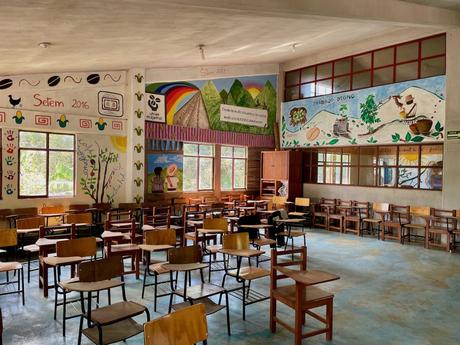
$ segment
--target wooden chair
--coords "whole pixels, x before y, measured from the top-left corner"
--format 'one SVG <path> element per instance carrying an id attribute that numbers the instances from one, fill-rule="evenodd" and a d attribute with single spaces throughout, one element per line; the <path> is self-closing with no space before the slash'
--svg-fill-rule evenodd
<path id="1" fill-rule="evenodd" d="M 352 207 L 352 200 L 344 200 L 338 199 L 336 202 L 336 206 L 328 209 L 327 226 L 327 230 L 331 231 L 332 230 L 340 232 L 343 232 L 344 224 L 344 218 L 347 211 L 347 207 Z"/>
<path id="2" fill-rule="evenodd" d="M 30 234 L 36 234 L 37 239 L 41 227 L 45 226 L 45 222 L 43 217 L 33 217 L 29 218 L 16 219 L 16 223 L 17 231 L 20 241 L 20 246 L 23 251 L 27 253 L 27 280 L 30 284 L 30 272 L 38 270 L 38 267 L 33 269 L 31 267 L 32 256 L 37 255 L 39 251 L 39 247 L 34 244 L 25 245 L 25 241 L 26 237 Z"/>
<path id="3" fill-rule="evenodd" d="M 208 331 L 204 304 L 200 304 L 192 305 L 177 311 L 176 311 L 144 324 L 144 345 L 188 345 L 195 344 L 202 341 L 204 345 L 207 345 Z"/>
<path id="4" fill-rule="evenodd" d="M 187 244 L 187 241 L 192 241 L 194 245 L 202 241 L 203 237 L 202 235 L 199 235 L 196 229 L 202 227 L 205 219 L 206 219 L 206 211 L 199 211 L 198 205 L 184 205 L 182 215 L 183 218 L 182 223 L 184 227 L 184 244 Z"/>
<path id="5" fill-rule="evenodd" d="M 272 209 L 276 210 L 281 209 L 285 209 L 287 200 L 287 197 L 283 196 L 274 196 L 272 199 Z"/>
<path id="6" fill-rule="evenodd" d="M 216 240 L 213 245 L 208 244 L 204 244 L 205 246 L 205 255 L 209 256 L 208 262 L 209 266 L 208 273 L 208 280 L 211 281 L 211 272 L 223 271 L 223 267 L 218 265 L 224 261 L 217 261 L 216 258 L 218 251 L 222 248 L 222 244 L 216 244 L 217 238 L 216 234 Z M 224 218 L 208 218 L 204 220 L 203 225 L 203 229 L 212 229 L 221 230 L 227 233 L 229 228 L 228 221 Z M 211 236 L 207 236 L 208 239 Z"/>
<path id="7" fill-rule="evenodd" d="M 451 251 L 452 237 L 457 227 L 456 210 L 446 210 L 433 208 L 431 212 L 431 216 L 426 230 L 425 245 L 426 248 L 434 247 L 438 247 L 446 249 L 446 251 Z M 445 236 L 445 242 L 443 242 L 442 237 Z M 455 241 L 453 244 L 455 245 Z"/>
<path id="8" fill-rule="evenodd" d="M 294 211 L 288 213 L 289 217 L 300 217 L 302 218 L 310 216 L 310 209 L 309 211 L 310 205 L 310 199 L 308 198 L 303 198 L 297 197 L 295 198 L 294 207 Z"/>
<path id="9" fill-rule="evenodd" d="M 383 223 L 383 230 L 381 236 L 382 242 L 386 239 L 390 239 L 397 240 L 402 244 L 402 229 L 404 225 L 410 223 L 410 207 L 408 206 L 395 205 L 391 204 L 390 207 L 390 212 L 387 218 Z"/>
<path id="10" fill-rule="evenodd" d="M 333 208 L 334 207 L 336 203 L 336 199 L 333 199 L 321 198 L 319 203 L 314 205 L 313 214 L 313 218 L 312 222 L 313 227 L 318 227 L 322 228 L 327 229 L 328 225 L 328 220 L 329 208 Z"/>
<path id="11" fill-rule="evenodd" d="M 150 258 L 150 251 L 145 250 L 147 257 L 143 280 L 142 294 L 142 298 L 144 298 L 145 288 L 150 286 L 154 286 L 154 311 L 157 312 L 157 299 L 160 297 L 169 296 L 169 293 L 158 294 L 158 286 L 162 284 L 171 284 L 171 290 L 173 290 L 173 285 L 176 281 L 176 279 L 172 279 L 160 281 L 158 280 L 159 276 L 163 275 L 170 272 L 169 270 L 163 268 L 162 264 L 168 261 L 166 260 L 156 260 L 152 261 Z M 144 245 L 151 246 L 165 246 L 165 248 L 176 245 L 176 231 L 173 229 L 163 229 L 149 230 L 144 233 Z M 147 277 L 151 275 L 154 279 L 154 283 L 147 283 Z M 157 249 L 160 250 L 168 250 L 166 249 Z"/>
<path id="12" fill-rule="evenodd" d="M 188 204 L 191 205 L 196 205 L 201 204 L 205 201 L 204 200 L 203 198 L 189 198 L 188 200 Z"/>
<path id="13" fill-rule="evenodd" d="M 306 247 L 280 252 L 272 250 L 271 278 L 270 297 L 270 328 L 272 333 L 276 333 L 277 322 L 295 335 L 295 345 L 301 345 L 302 339 L 324 333 L 326 334 L 326 340 L 332 340 L 333 328 L 333 303 L 334 295 L 311 285 L 313 284 L 316 277 L 320 283 L 338 279 L 338 277 L 321 271 L 310 271 L 310 281 L 302 277 L 302 273 L 308 273 L 307 269 L 307 251 Z M 295 310 L 295 327 L 291 326 L 277 316 L 277 302 L 280 302 Z M 306 313 L 326 325 L 325 327 L 302 334 L 302 327 L 305 323 L 305 319 Z M 300 254 L 300 259 L 292 261 L 279 260 L 279 256 Z M 294 280 L 295 284 L 279 286 L 277 281 L 289 278 Z M 320 307 L 326 307 L 326 317 L 319 315 L 311 310 Z M 293 270 L 286 267 L 299 266 L 299 270 Z"/>
<path id="14" fill-rule="evenodd" d="M 150 321 L 150 313 L 146 307 L 138 303 L 127 300 L 126 295 L 124 282 L 119 282 L 113 279 L 123 275 L 123 263 L 121 257 L 113 257 L 94 261 L 82 263 L 79 268 L 79 280 L 78 284 L 82 287 L 81 290 L 88 293 L 87 299 L 88 303 L 87 313 L 82 313 L 80 319 L 78 345 L 81 345 L 81 337 L 83 333 L 90 341 L 96 344 L 109 344 L 121 342 L 138 334 L 142 333 L 143 329 L 142 325 L 137 322 L 132 318 L 145 313 L 147 321 Z M 122 301 L 92 310 L 89 303 L 92 299 L 92 293 L 113 288 L 121 286 L 122 292 Z M 86 317 L 89 328 L 83 329 L 83 322 Z M 68 283 L 63 286 L 67 289 L 71 288 L 73 283 Z M 83 291 L 81 294 L 81 303 L 83 306 Z"/>
<path id="15" fill-rule="evenodd" d="M 375 226 L 377 226 L 377 236 L 380 240 L 381 225 L 386 219 L 389 214 L 390 207 L 390 203 L 380 203 L 374 202 L 372 205 L 372 217 L 369 217 L 362 219 L 361 234 L 362 234 L 364 229 L 364 225 L 366 225 L 366 229 L 368 232 L 373 234 L 375 230 Z"/>
<path id="16" fill-rule="evenodd" d="M 359 236 L 363 235 L 361 227 L 363 220 L 369 218 L 369 209 L 370 207 L 369 202 L 352 201 L 352 208 L 345 211 L 343 230 L 344 233 L 350 232 L 354 233 Z"/>
<path id="17" fill-rule="evenodd" d="M 18 208 L 13 210 L 13 214 L 5 217 L 8 219 L 10 228 L 11 227 L 15 227 L 16 225 L 15 221 L 18 219 L 25 218 L 34 217 L 38 215 L 38 208 L 36 207 L 30 207 L 28 208 Z"/>
<path id="18" fill-rule="evenodd" d="M 0 273 L 6 273 L 7 277 L 6 282 L 0 283 L 0 286 L 5 286 L 17 283 L 17 290 L 12 291 L 8 291 L 0 293 L 0 295 L 16 294 L 21 294 L 22 298 L 22 304 L 25 304 L 24 274 L 22 264 L 13 260 L 8 262 L 0 262 Z M 11 247 L 16 248 L 17 244 L 17 229 L 0 229 L 0 248 L 9 248 Z M 13 272 L 17 279 L 16 281 L 9 281 L 9 272 Z"/>
<path id="19" fill-rule="evenodd" d="M 43 206 L 40 211 L 40 214 L 44 215 L 51 214 L 64 214 L 65 210 L 65 207 L 61 205 L 58 205 L 54 206 Z M 58 215 L 60 216 L 52 217 L 47 217 L 45 220 L 46 226 L 60 225 L 64 220 L 62 215 Z"/>
<path id="20" fill-rule="evenodd" d="M 409 223 L 403 225 L 402 230 L 401 239 L 401 243 L 404 244 L 406 237 L 409 243 L 411 242 L 411 237 L 416 237 L 423 238 L 423 244 L 426 248 L 426 241 L 427 227 L 429 226 L 431 211 L 431 207 L 415 206 L 410 206 Z M 413 235 L 413 231 L 422 232 L 422 235 L 417 234 Z"/>
<path id="21" fill-rule="evenodd" d="M 68 206 L 68 211 L 80 212 L 84 212 L 91 207 L 89 204 L 72 204 Z"/>

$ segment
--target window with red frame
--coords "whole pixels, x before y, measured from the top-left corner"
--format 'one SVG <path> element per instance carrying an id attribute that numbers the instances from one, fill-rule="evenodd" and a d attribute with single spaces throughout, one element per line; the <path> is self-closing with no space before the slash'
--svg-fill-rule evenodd
<path id="1" fill-rule="evenodd" d="M 430 77 L 445 74 L 446 37 L 445 33 L 424 38 L 354 55 L 331 61 L 286 72 L 285 77 L 285 101 L 289 101 L 325 95 L 410 80 Z"/>

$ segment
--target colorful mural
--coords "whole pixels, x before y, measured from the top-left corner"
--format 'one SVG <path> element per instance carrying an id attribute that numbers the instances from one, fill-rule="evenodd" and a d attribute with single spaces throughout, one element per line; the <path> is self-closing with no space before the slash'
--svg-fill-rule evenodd
<path id="1" fill-rule="evenodd" d="M 181 192 L 183 183 L 183 160 L 182 155 L 178 154 L 149 154 L 147 157 L 148 170 L 147 168 L 147 189 L 148 193 L 177 192 Z"/>
<path id="2" fill-rule="evenodd" d="M 273 126 L 276 119 L 276 111 L 277 97 L 276 93 L 277 81 L 277 75 L 267 75 L 233 78 L 226 78 L 207 80 L 172 82 L 168 83 L 162 82 L 146 84 L 146 92 L 152 95 L 146 98 L 146 108 L 155 113 L 155 118 L 163 118 L 158 113 L 158 103 L 164 99 L 165 115 L 166 124 L 207 129 L 269 135 L 273 133 Z"/>
<path id="3" fill-rule="evenodd" d="M 445 108 L 445 76 L 439 76 L 341 93 L 282 103 L 282 148 L 321 146 L 337 146 L 399 143 L 413 143 L 442 141 L 444 136 Z"/>

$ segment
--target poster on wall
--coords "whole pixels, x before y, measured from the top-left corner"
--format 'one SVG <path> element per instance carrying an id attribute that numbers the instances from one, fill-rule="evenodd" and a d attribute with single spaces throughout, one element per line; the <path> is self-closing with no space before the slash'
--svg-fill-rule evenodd
<path id="1" fill-rule="evenodd" d="M 166 108 L 165 95 L 159 94 L 151 94 L 147 93 L 146 96 L 146 120 L 148 121 L 164 123 L 166 122 Z"/>
<path id="2" fill-rule="evenodd" d="M 216 130 L 268 135 L 273 134 L 273 127 L 276 120 L 276 114 L 277 96 L 276 92 L 277 84 L 277 75 L 266 75 L 264 76 L 252 76 L 233 78 L 223 78 L 207 80 L 146 83 L 146 93 L 164 95 L 165 111 L 165 124 Z"/>
<path id="3" fill-rule="evenodd" d="M 147 154 L 147 193 L 181 192 L 183 183 L 183 159 L 181 154 Z"/>
<path id="4" fill-rule="evenodd" d="M 282 103 L 282 124 L 281 128 L 282 148 L 321 146 L 335 146 L 414 143 L 443 141 L 444 135 L 445 109 L 445 76 L 433 77 L 329 95 Z"/>

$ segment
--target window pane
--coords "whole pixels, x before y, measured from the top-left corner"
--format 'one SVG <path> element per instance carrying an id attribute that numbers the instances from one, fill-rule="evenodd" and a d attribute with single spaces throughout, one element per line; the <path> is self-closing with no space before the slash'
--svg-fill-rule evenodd
<path id="1" fill-rule="evenodd" d="M 306 68 L 301 71 L 301 83 L 303 83 L 313 81 L 315 80 L 315 67 L 308 67 L 310 68 Z"/>
<path id="2" fill-rule="evenodd" d="M 324 149 L 319 149 L 317 153 L 318 155 L 318 164 L 324 164 L 324 163 L 326 159 L 326 150 Z"/>
<path id="3" fill-rule="evenodd" d="M 329 94 L 332 93 L 332 79 L 328 79 L 326 80 L 318 81 L 316 84 L 316 96 Z"/>
<path id="4" fill-rule="evenodd" d="M 334 78 L 334 93 L 346 91 L 350 90 L 350 76 L 344 76 L 340 77 Z"/>
<path id="5" fill-rule="evenodd" d="M 360 150 L 360 165 L 375 165 L 377 162 L 377 148 L 375 147 L 361 147 Z"/>
<path id="6" fill-rule="evenodd" d="M 224 190 L 231 190 L 232 188 L 232 159 L 227 159 L 223 158 L 225 159 L 221 159 L 221 188 Z"/>
<path id="7" fill-rule="evenodd" d="M 212 157 L 213 155 L 213 145 L 199 145 L 199 155 L 202 156 L 208 156 Z"/>
<path id="8" fill-rule="evenodd" d="M 366 70 L 371 68 L 371 62 L 372 60 L 371 53 L 366 53 L 368 54 L 364 54 L 357 56 L 353 57 L 353 72 L 356 72 Z"/>
<path id="9" fill-rule="evenodd" d="M 419 158 L 419 146 L 413 146 L 409 145 L 407 146 L 400 146 L 399 149 L 399 165 L 410 166 L 418 166 Z"/>
<path id="10" fill-rule="evenodd" d="M 443 163 L 443 146 L 441 145 L 422 145 L 421 152 L 421 165 L 424 166 L 432 166 L 434 165 L 442 167 Z"/>
<path id="11" fill-rule="evenodd" d="M 374 52 L 374 68 L 388 65 L 393 64 L 394 56 L 394 48 L 393 47 L 380 50 Z"/>
<path id="12" fill-rule="evenodd" d="M 342 159 L 342 164 L 345 165 L 358 165 L 359 157 L 359 148 L 355 147 L 345 147 L 347 148 L 343 148 Z"/>
<path id="13" fill-rule="evenodd" d="M 183 159 L 183 187 L 184 191 L 196 191 L 197 189 L 197 161 L 198 159 L 194 157 L 186 157 L 186 155 Z M 184 148 L 185 150 L 185 146 L 184 144 Z"/>
<path id="14" fill-rule="evenodd" d="M 28 132 L 20 131 L 19 134 L 19 143 L 20 147 L 25 148 L 46 148 L 46 133 L 32 132 Z"/>
<path id="15" fill-rule="evenodd" d="M 297 100 L 299 97 L 299 86 L 294 86 L 296 87 L 292 87 L 286 88 L 286 101 Z"/>
<path id="16" fill-rule="evenodd" d="M 73 152 L 54 152 L 50 151 L 49 154 L 49 196 L 74 196 L 74 156 Z"/>
<path id="17" fill-rule="evenodd" d="M 19 195 L 24 196 L 46 196 L 46 151 L 40 151 L 20 150 L 20 186 Z"/>
<path id="18" fill-rule="evenodd" d="M 446 51 L 446 37 L 447 36 L 443 35 L 441 36 L 435 37 L 428 39 L 422 41 L 421 46 L 422 49 L 421 54 L 422 57 L 426 57 L 435 55 L 444 54 Z"/>
<path id="19" fill-rule="evenodd" d="M 234 157 L 239 158 L 246 158 L 247 156 L 247 149 L 244 147 L 234 147 Z"/>
<path id="20" fill-rule="evenodd" d="M 233 155 L 233 147 L 223 146 L 221 146 L 221 157 L 232 157 Z"/>
<path id="21" fill-rule="evenodd" d="M 359 185 L 362 186 L 375 186 L 375 181 L 376 169 L 372 167 L 360 167 L 359 170 Z"/>
<path id="22" fill-rule="evenodd" d="M 379 168 L 379 171 L 378 186 L 395 187 L 396 181 L 396 168 L 394 168 L 385 166 Z"/>
<path id="23" fill-rule="evenodd" d="M 388 84 L 393 82 L 393 73 L 394 67 L 392 66 L 393 67 L 388 67 L 375 70 L 374 69 L 373 76 L 373 85 L 376 86 L 381 85 Z"/>
<path id="24" fill-rule="evenodd" d="M 397 147 L 393 146 L 385 146 L 383 147 L 379 147 L 379 155 L 378 164 L 381 165 L 396 165 L 397 163 Z"/>
<path id="25" fill-rule="evenodd" d="M 190 144 L 186 143 L 183 145 L 184 155 L 198 155 L 198 145 L 196 144 Z"/>
<path id="26" fill-rule="evenodd" d="M 52 149 L 73 150 L 74 148 L 74 136 L 72 135 L 50 134 L 49 135 L 49 148 Z"/>
<path id="27" fill-rule="evenodd" d="M 201 190 L 208 189 L 208 190 L 212 189 L 213 173 L 213 165 L 212 167 L 213 159 L 211 158 L 200 158 L 199 165 L 199 189 Z"/>
<path id="28" fill-rule="evenodd" d="M 324 183 L 324 166 L 320 166 L 322 167 L 318 167 L 316 168 L 317 174 L 317 183 Z M 315 169 L 314 167 L 313 169 Z"/>
<path id="29" fill-rule="evenodd" d="M 286 78 L 286 85 L 292 85 L 299 84 L 299 70 L 295 71 L 288 72 L 285 74 Z"/>
<path id="30" fill-rule="evenodd" d="M 334 75 L 340 75 L 350 73 L 351 69 L 351 58 L 346 58 L 334 62 Z"/>
<path id="31" fill-rule="evenodd" d="M 340 165 L 341 161 L 341 149 L 337 148 L 338 149 L 330 148 L 332 149 L 327 149 L 326 160 L 326 164 L 331 165 Z"/>
<path id="32" fill-rule="evenodd" d="M 342 184 L 353 185 L 358 185 L 358 172 L 359 168 L 356 166 L 350 166 L 352 167 L 346 166 L 348 167 L 342 167 Z"/>
<path id="33" fill-rule="evenodd" d="M 419 169 L 417 168 L 399 168 L 398 187 L 409 188 L 418 188 Z"/>
<path id="34" fill-rule="evenodd" d="M 325 63 L 327 64 L 318 65 L 317 68 L 317 75 L 316 79 L 318 80 L 319 79 L 330 78 L 332 75 L 332 63 Z"/>
<path id="35" fill-rule="evenodd" d="M 396 47 L 396 62 L 398 63 L 418 59 L 418 42 L 412 42 L 414 43 L 409 43 L 399 46 Z"/>
<path id="36" fill-rule="evenodd" d="M 332 167 L 334 166 L 326 166 L 325 175 L 325 183 L 332 184 L 340 184 L 340 170 L 341 170 L 340 166 Z"/>
<path id="37" fill-rule="evenodd" d="M 413 63 L 409 63 L 396 66 L 396 82 L 399 82 L 408 80 L 417 79 L 418 75 L 418 62 L 411 62 Z"/>
<path id="38" fill-rule="evenodd" d="M 303 98 L 314 97 L 315 95 L 315 84 L 314 82 L 312 83 L 302 84 L 301 87 L 301 93 L 300 97 Z"/>
<path id="39" fill-rule="evenodd" d="M 425 189 L 441 190 L 442 188 L 442 167 L 434 167 L 432 168 L 422 168 L 421 170 L 420 183 L 420 188 Z"/>
<path id="40" fill-rule="evenodd" d="M 371 77 L 370 71 L 366 72 L 364 72 L 356 74 L 353 75 L 353 86 L 352 84 L 353 89 L 357 89 L 361 88 L 370 87 L 371 85 L 371 80 L 370 75 Z"/>
<path id="41" fill-rule="evenodd" d="M 421 61 L 421 78 L 445 74 L 445 58 L 443 55 L 442 57 L 427 59 Z"/>
<path id="42" fill-rule="evenodd" d="M 237 189 L 241 189 L 246 188 L 246 160 L 236 159 L 234 161 L 234 188 Z"/>

